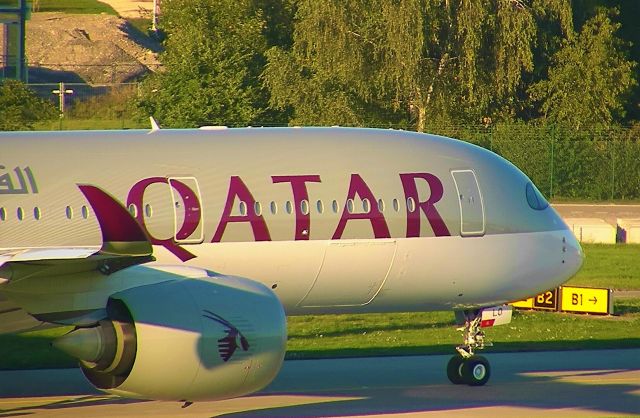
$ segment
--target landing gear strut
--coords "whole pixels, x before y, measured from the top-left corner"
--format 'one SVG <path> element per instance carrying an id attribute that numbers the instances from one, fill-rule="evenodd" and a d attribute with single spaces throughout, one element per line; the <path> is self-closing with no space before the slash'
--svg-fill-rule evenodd
<path id="1" fill-rule="evenodd" d="M 485 357 L 479 356 L 474 354 L 475 350 L 479 350 L 491 345 L 484 340 L 485 335 L 481 328 L 482 316 L 482 310 L 470 310 L 455 313 L 458 315 L 463 315 L 464 322 L 464 326 L 457 330 L 463 331 L 464 344 L 456 347 L 458 354 L 452 357 L 448 363 L 447 368 L 447 375 L 450 381 L 454 384 L 466 384 L 472 386 L 482 386 L 489 380 L 491 372 L 489 362 Z"/>

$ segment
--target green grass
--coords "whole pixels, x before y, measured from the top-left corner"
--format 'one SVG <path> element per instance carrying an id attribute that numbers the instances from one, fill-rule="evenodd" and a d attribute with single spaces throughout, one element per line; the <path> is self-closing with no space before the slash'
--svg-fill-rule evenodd
<path id="1" fill-rule="evenodd" d="M 461 333 L 456 329 L 451 311 L 426 313 L 308 316 L 289 318 L 288 358 L 312 358 L 372 355 L 451 354 L 453 347 L 461 342 Z M 487 348 L 487 352 L 619 348 L 640 347 L 640 299 L 627 299 L 617 301 L 614 308 L 621 315 L 611 316 L 595 316 L 545 312 L 515 311 L 512 323 L 488 329 L 486 338 L 496 345 Z"/>
<path id="2" fill-rule="evenodd" d="M 142 122 L 132 119 L 101 119 L 97 118 L 91 119 L 79 119 L 65 118 L 61 120 L 45 121 L 34 124 L 35 130 L 41 131 L 62 130 L 101 130 L 150 128 L 149 121 Z"/>
<path id="3" fill-rule="evenodd" d="M 117 12 L 112 7 L 105 3 L 102 3 L 96 0 L 41 0 L 39 5 L 38 12 L 60 12 L 72 14 L 99 14 L 103 13 L 111 15 L 117 15 Z"/>
<path id="4" fill-rule="evenodd" d="M 567 285 L 613 288 L 615 290 L 640 290 L 640 245 L 628 244 L 609 245 L 603 244 L 584 244 L 583 249 L 585 253 L 585 260 L 582 268 L 575 277 L 568 281 Z"/>
<path id="5" fill-rule="evenodd" d="M 371 314 L 363 315 L 334 315 L 290 317 L 288 321 L 288 343 L 287 358 L 292 359 L 384 355 L 451 354 L 455 346 L 461 342 L 461 333 L 457 331 L 451 312 L 432 312 L 426 313 Z M 623 348 L 640 347 L 640 299 L 617 300 L 614 310 L 620 314 L 616 316 L 596 316 L 543 312 L 516 311 L 511 324 L 487 329 L 487 339 L 496 345 L 487 348 L 487 352 Z M 50 340 L 65 333 L 69 328 L 63 328 L 15 335 L 0 335 L 0 369 L 73 367 L 77 363 L 71 358 L 50 347 Z"/>
<path id="6" fill-rule="evenodd" d="M 77 364 L 75 360 L 69 356 L 50 346 L 50 344 L 53 339 L 64 334 L 71 329 L 67 327 L 63 327 L 40 331 L 23 333 L 14 335 L 10 334 L 0 336 L 0 369 L 21 369 L 52 368 L 71 367 Z"/>

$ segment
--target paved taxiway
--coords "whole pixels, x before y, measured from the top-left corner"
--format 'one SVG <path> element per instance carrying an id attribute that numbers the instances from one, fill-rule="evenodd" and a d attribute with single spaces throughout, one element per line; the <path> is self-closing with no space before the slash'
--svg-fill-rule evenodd
<path id="1" fill-rule="evenodd" d="M 634 204 L 625 204 L 619 205 L 615 204 L 551 204 L 557 210 L 561 217 L 566 218 L 597 218 L 602 219 L 613 226 L 617 226 L 617 219 L 621 218 L 628 219 L 640 219 L 640 205 Z"/>
<path id="2" fill-rule="evenodd" d="M 131 417 L 147 416 L 160 417 L 274 417 L 385 416 L 398 417 L 447 416 L 486 417 L 503 416 L 640 416 L 640 349 L 530 353 L 504 353 L 487 355 L 493 367 L 493 375 L 487 386 L 474 388 L 449 384 L 443 372 L 449 356 L 425 356 L 287 361 L 277 379 L 265 390 L 252 396 L 224 401 L 197 403 L 183 410 L 178 403 L 127 400 L 99 394 L 87 385 L 78 370 L 0 371 L 0 417 L 38 416 L 57 417 Z"/>

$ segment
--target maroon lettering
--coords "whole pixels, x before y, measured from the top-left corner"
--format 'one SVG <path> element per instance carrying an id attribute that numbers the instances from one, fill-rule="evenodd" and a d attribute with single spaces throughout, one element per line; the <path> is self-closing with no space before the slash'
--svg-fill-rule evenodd
<path id="1" fill-rule="evenodd" d="M 311 231 L 310 228 L 310 209 L 306 214 L 302 212 L 301 203 L 304 200 L 309 201 L 306 183 L 309 182 L 321 182 L 320 175 L 294 175 L 292 176 L 272 176 L 273 183 L 291 183 L 292 190 L 295 209 L 296 222 L 295 233 L 295 240 L 309 240 Z"/>
<path id="2" fill-rule="evenodd" d="M 221 219 L 211 242 L 220 242 L 224 233 L 228 223 L 249 222 L 252 228 L 255 241 L 270 241 L 271 239 L 266 223 L 262 215 L 257 215 L 255 211 L 255 200 L 250 191 L 239 176 L 231 176 L 227 198 Z M 231 215 L 236 198 L 245 203 L 247 207 L 246 215 Z"/>
<path id="3" fill-rule="evenodd" d="M 142 180 L 136 183 L 131 189 L 127 198 L 127 207 L 133 204 L 138 208 L 135 218 L 145 231 L 152 244 L 157 245 L 161 245 L 171 252 L 184 262 L 196 257 L 195 255 L 181 247 L 175 242 L 174 237 L 166 239 L 160 239 L 152 236 L 149 232 L 145 224 L 143 210 L 144 193 L 148 186 L 157 183 L 169 184 L 169 179 L 162 177 L 150 177 Z M 183 183 L 174 179 L 171 182 L 171 186 L 180 194 L 185 206 L 185 218 L 176 236 L 187 238 L 197 229 L 201 219 L 201 207 L 197 196 L 193 190 Z"/>
<path id="4" fill-rule="evenodd" d="M 377 204 L 377 200 L 366 183 L 359 174 L 352 174 L 348 193 L 347 200 L 355 199 L 357 195 L 360 199 L 367 199 L 370 203 L 370 210 L 365 213 L 350 213 L 346 204 L 343 210 L 342 215 L 332 239 L 340 239 L 345 229 L 347 222 L 351 220 L 369 220 L 373 230 L 375 238 L 390 238 L 390 233 L 384 216 L 380 211 Z"/>
<path id="5" fill-rule="evenodd" d="M 425 215 L 430 225 L 434 232 L 435 236 L 450 236 L 449 230 L 434 205 L 442 198 L 444 191 L 443 186 L 439 178 L 432 174 L 428 173 L 408 173 L 400 175 L 406 199 L 412 198 L 416 203 L 416 208 L 411 212 L 407 206 L 407 238 L 420 236 L 421 216 L 421 210 Z M 431 192 L 429 198 L 423 202 L 419 200 L 416 180 L 425 180 L 428 184 Z"/>

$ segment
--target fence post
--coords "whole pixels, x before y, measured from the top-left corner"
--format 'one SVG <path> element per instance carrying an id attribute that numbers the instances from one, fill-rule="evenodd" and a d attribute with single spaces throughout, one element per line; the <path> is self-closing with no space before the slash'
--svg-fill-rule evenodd
<path id="1" fill-rule="evenodd" d="M 611 198 L 612 202 L 614 200 L 615 190 L 615 138 L 610 141 L 612 163 L 612 167 L 611 174 L 612 172 L 611 181 Z"/>
<path id="2" fill-rule="evenodd" d="M 551 148 L 550 169 L 550 186 L 549 199 L 553 198 L 553 186 L 554 164 L 554 154 L 555 132 L 555 125 L 551 125 Z"/>

